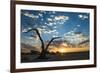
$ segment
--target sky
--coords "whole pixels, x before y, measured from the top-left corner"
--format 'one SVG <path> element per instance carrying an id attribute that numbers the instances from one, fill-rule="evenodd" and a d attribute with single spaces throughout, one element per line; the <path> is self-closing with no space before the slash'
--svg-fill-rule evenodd
<path id="1" fill-rule="evenodd" d="M 75 42 L 79 43 L 81 42 L 89 39 L 89 22 L 90 18 L 88 17 L 90 17 L 89 13 L 72 12 L 68 12 L 52 11 L 32 10 L 21 10 L 21 42 L 24 43 L 32 45 L 35 44 L 40 44 L 40 41 L 35 31 L 30 31 L 32 32 L 24 33 L 26 32 L 30 29 L 34 28 L 38 29 L 44 41 L 49 41 L 51 38 L 56 37 L 61 37 L 61 40 L 66 40 L 70 42 L 71 43 L 77 43 Z"/>

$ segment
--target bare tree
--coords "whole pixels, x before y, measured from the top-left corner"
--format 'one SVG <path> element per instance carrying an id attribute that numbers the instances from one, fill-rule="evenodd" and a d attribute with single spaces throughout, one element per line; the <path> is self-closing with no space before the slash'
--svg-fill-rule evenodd
<path id="1" fill-rule="evenodd" d="M 44 59 L 48 57 L 46 57 L 46 53 L 48 49 L 48 48 L 52 42 L 56 39 L 60 38 L 62 37 L 55 37 L 50 40 L 46 46 L 46 47 L 45 49 L 44 45 L 45 47 L 44 42 L 40 34 L 38 29 L 31 29 L 26 32 L 26 33 L 31 31 L 35 31 L 37 34 L 41 42 L 41 46 L 42 50 L 39 57 L 37 58 Z"/>

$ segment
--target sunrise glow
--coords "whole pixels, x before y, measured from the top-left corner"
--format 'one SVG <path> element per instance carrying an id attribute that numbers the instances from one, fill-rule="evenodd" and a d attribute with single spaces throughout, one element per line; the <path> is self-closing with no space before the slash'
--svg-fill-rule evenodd
<path id="1" fill-rule="evenodd" d="M 77 52 L 81 52 L 88 51 L 89 50 L 89 46 L 79 47 L 68 47 L 61 46 L 57 47 L 51 47 L 53 48 L 49 47 L 52 49 L 49 49 L 49 52 L 52 53 L 68 53 Z"/>

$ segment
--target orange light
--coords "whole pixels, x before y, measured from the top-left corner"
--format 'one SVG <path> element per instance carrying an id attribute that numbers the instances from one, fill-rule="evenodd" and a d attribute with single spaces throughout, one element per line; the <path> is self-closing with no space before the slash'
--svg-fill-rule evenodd
<path id="1" fill-rule="evenodd" d="M 66 53 L 66 49 L 64 48 L 62 48 L 58 50 L 60 51 L 58 52 L 62 53 Z"/>
<path id="2" fill-rule="evenodd" d="M 58 47 L 51 47 L 53 48 L 49 50 L 49 52 L 58 53 L 68 53 L 79 52 L 88 51 L 89 49 L 89 47 L 69 47 L 62 46 Z"/>

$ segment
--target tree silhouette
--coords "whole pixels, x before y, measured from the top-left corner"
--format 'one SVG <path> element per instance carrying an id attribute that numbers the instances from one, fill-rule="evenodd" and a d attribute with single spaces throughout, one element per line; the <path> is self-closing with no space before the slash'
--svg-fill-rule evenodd
<path id="1" fill-rule="evenodd" d="M 46 46 L 46 48 L 44 47 L 45 45 L 43 40 L 40 34 L 38 29 L 31 29 L 26 32 L 27 33 L 31 31 L 35 31 L 37 34 L 41 42 L 41 48 L 42 50 L 39 57 L 37 58 L 42 59 L 46 59 L 47 58 L 46 55 L 48 48 L 52 42 L 56 39 L 60 38 L 62 37 L 54 37 L 50 40 Z"/>

